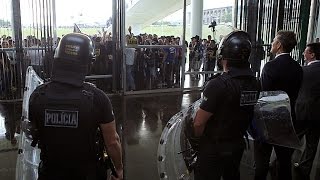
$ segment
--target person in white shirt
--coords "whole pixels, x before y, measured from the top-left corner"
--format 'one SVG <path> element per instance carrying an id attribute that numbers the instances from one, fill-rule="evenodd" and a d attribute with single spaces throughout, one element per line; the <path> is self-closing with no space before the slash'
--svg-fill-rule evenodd
<path id="1" fill-rule="evenodd" d="M 127 86 L 127 90 L 134 90 L 136 89 L 133 75 L 133 71 L 135 56 L 136 52 L 135 54 L 135 48 L 127 48 L 125 49 L 126 59 L 126 70 Z"/>

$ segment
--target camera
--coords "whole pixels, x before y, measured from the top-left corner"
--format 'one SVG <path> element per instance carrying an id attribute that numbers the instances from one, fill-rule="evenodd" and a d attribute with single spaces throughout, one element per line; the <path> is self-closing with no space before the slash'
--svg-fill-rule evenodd
<path id="1" fill-rule="evenodd" d="M 216 21 L 212 21 L 208 28 L 212 28 L 213 31 L 215 31 L 215 28 L 217 25 Z"/>

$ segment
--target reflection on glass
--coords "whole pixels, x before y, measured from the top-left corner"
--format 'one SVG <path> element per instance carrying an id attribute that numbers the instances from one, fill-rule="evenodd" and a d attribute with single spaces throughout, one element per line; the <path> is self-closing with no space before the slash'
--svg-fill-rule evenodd
<path id="1" fill-rule="evenodd" d="M 4 135 L 6 131 L 5 128 L 4 122 L 4 118 L 1 114 L 0 119 L 0 135 Z"/>

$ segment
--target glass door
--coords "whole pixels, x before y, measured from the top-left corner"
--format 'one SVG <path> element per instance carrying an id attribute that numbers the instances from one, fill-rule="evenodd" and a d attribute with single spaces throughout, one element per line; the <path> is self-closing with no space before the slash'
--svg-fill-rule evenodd
<path id="1" fill-rule="evenodd" d="M 223 37 L 235 29 L 232 24 L 232 18 L 234 7 L 234 1 L 230 0 L 226 1 L 218 1 L 204 0 L 202 1 L 192 1 L 187 4 L 186 11 L 187 16 L 186 19 L 186 42 L 185 57 L 186 61 L 183 76 L 183 90 L 186 91 L 200 90 L 207 80 L 215 74 L 221 72 L 222 68 L 216 58 L 216 53 L 220 42 Z M 202 23 L 195 23 L 200 21 Z"/>
<path id="2" fill-rule="evenodd" d="M 124 20 L 122 23 L 122 41 L 123 51 L 122 74 L 122 85 L 124 94 L 139 94 L 165 92 L 181 91 L 183 86 L 182 79 L 182 72 L 184 72 L 185 56 L 185 32 L 186 0 L 180 0 L 172 1 L 168 0 L 162 1 L 140 0 L 125 0 L 124 9 Z"/>

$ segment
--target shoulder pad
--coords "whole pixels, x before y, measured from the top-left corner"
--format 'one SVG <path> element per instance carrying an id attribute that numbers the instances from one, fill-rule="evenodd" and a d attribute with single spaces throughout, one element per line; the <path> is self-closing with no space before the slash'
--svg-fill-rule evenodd
<path id="1" fill-rule="evenodd" d="M 221 73 L 218 73 L 214 75 L 209 79 L 213 79 L 221 75 Z"/>
<path id="2" fill-rule="evenodd" d="M 209 81 L 218 77 L 222 74 L 220 73 L 218 73 L 210 77 L 207 81 Z"/>
<path id="3" fill-rule="evenodd" d="M 33 92 L 39 93 L 44 92 L 44 91 L 49 84 L 51 82 L 48 82 L 44 83 L 36 87 L 36 88 Z"/>
<path id="4" fill-rule="evenodd" d="M 83 86 L 83 88 L 82 93 L 86 96 L 93 97 L 94 93 L 94 89 L 96 89 L 96 86 L 94 84 L 87 82 L 85 82 Z"/>
<path id="5" fill-rule="evenodd" d="M 221 74 L 221 76 L 218 76 L 221 80 L 226 81 L 227 81 L 227 80 L 232 78 L 228 73 L 225 73 Z"/>
<path id="6" fill-rule="evenodd" d="M 220 76 L 222 74 L 218 73 L 212 76 L 206 81 L 204 83 L 200 90 L 201 92 L 204 91 L 204 90 L 207 85 L 211 80 L 216 78 Z"/>
<path id="7" fill-rule="evenodd" d="M 42 84 L 36 87 L 36 89 L 34 89 L 34 90 L 31 94 L 29 98 L 29 103 L 33 100 L 38 98 L 44 95 L 45 97 L 45 92 L 47 91 L 45 91 L 48 84 L 49 83 L 46 83 Z"/>
<path id="8" fill-rule="evenodd" d="M 96 85 L 92 83 L 88 82 L 84 82 L 84 87 L 87 88 L 93 87 L 96 88 Z"/>

